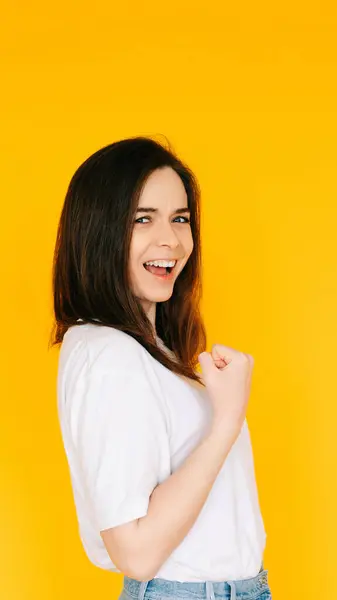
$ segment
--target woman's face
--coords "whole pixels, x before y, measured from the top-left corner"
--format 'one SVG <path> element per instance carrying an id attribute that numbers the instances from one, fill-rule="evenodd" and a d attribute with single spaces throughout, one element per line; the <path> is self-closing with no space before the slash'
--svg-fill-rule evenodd
<path id="1" fill-rule="evenodd" d="M 189 218 L 188 200 L 184 186 L 178 174 L 170 167 L 155 170 L 147 180 L 140 197 L 131 241 L 129 265 L 132 288 L 133 293 L 140 299 L 145 310 L 149 314 L 156 302 L 162 302 L 168 300 L 172 294 L 175 281 L 184 267 L 193 249 L 193 241 Z M 166 260 L 175 262 L 170 274 L 166 275 L 166 269 L 154 266 L 145 268 L 144 264 L 149 261 Z"/>

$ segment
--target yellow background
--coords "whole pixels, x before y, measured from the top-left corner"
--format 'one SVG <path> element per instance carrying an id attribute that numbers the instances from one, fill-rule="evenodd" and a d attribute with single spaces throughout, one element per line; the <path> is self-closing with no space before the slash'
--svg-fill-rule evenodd
<path id="1" fill-rule="evenodd" d="M 229 6 L 173 0 L 168 3 L 108 2 L 20 2 L 2 8 L 1 55 L 1 167 L 1 422 L 0 567 L 1 599 L 14 600 L 118 598 L 123 576 L 104 572 L 89 564 L 80 544 L 68 473 L 57 421 L 55 386 L 58 352 L 47 350 L 52 314 L 51 291 L 51 262 L 59 213 L 70 177 L 84 159 L 103 145 L 130 135 L 166 135 L 179 153 L 196 172 L 203 190 L 204 312 L 210 345 L 217 341 L 251 353 L 256 359 L 248 416 L 253 444 L 260 500 L 268 536 L 265 563 L 274 600 L 333 598 L 337 597 L 336 558 L 337 517 L 336 466 L 337 223 L 336 197 L 337 135 L 337 20 L 335 3 L 233 3 Z"/>

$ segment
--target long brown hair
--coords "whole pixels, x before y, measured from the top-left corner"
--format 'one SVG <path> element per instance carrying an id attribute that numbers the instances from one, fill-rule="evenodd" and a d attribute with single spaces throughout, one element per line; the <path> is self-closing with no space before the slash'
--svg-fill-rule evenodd
<path id="1" fill-rule="evenodd" d="M 206 347 L 206 333 L 199 306 L 202 291 L 201 276 L 200 215 L 200 190 L 195 175 L 176 155 L 170 146 L 166 147 L 151 138 L 141 136 L 121 140 L 103 147 L 90 156 L 78 167 L 69 184 L 59 221 L 53 260 L 52 283 L 53 304 L 55 320 L 49 342 L 49 347 L 62 343 L 65 332 L 71 327 L 87 323 L 111 327 L 125 332 L 134 338 L 156 359 L 173 372 L 197 381 L 203 385 L 202 380 L 195 370 L 198 363 L 198 356 Z M 188 260 L 175 282 L 173 292 L 169 299 L 156 305 L 156 333 L 175 355 L 176 359 L 170 357 L 157 345 L 152 326 L 140 302 L 132 293 L 128 275 L 129 248 L 139 197 L 147 179 L 153 170 L 169 166 L 180 176 L 185 188 L 191 213 L 190 220 L 194 247 Z"/>

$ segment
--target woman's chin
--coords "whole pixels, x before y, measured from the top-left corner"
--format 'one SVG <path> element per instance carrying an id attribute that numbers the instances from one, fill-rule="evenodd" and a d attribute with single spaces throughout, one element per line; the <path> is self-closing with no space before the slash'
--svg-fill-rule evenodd
<path id="1" fill-rule="evenodd" d="M 150 303 L 163 302 L 167 300 L 172 296 L 173 290 L 173 286 L 171 286 L 171 287 L 164 290 L 149 290 L 143 289 L 140 294 L 137 295 L 141 297 L 145 300 Z"/>
<path id="2" fill-rule="evenodd" d="M 164 290 L 162 293 L 152 294 L 150 296 L 146 296 L 146 299 L 150 302 L 154 302 L 152 303 L 158 302 L 162 302 L 166 301 L 172 296 L 173 290 L 172 288 L 172 290 L 164 292 Z"/>

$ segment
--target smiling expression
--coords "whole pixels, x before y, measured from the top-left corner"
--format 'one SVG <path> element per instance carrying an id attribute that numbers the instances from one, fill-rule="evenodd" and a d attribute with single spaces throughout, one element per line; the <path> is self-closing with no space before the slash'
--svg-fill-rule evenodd
<path id="1" fill-rule="evenodd" d="M 167 301 L 172 294 L 175 281 L 184 267 L 193 249 L 193 242 L 187 196 L 183 183 L 178 174 L 170 167 L 155 170 L 147 180 L 140 196 L 132 234 L 129 259 L 129 266 L 132 291 L 141 301 L 147 313 L 153 303 Z M 161 276 L 157 274 L 153 274 L 144 267 L 144 262 L 158 260 L 177 260 L 169 276 Z"/>

